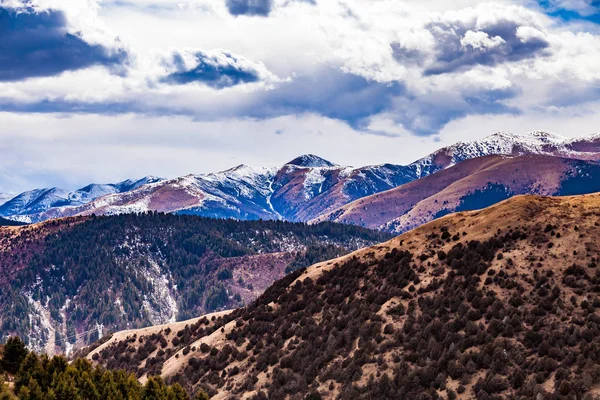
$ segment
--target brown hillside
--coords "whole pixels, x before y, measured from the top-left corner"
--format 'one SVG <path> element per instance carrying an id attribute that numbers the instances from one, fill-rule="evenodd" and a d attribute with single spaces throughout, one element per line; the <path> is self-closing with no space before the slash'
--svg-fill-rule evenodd
<path id="1" fill-rule="evenodd" d="M 315 220 L 320 221 L 327 220 L 386 230 L 399 233 L 407 231 L 432 220 L 446 213 L 483 208 L 508 197 L 521 194 L 551 195 L 574 194 L 584 194 L 596 191 L 600 166 L 593 162 L 546 156 L 529 155 L 520 157 L 497 156 L 488 156 L 464 161 L 453 167 L 387 191 L 360 199 L 339 208 Z M 566 193 L 563 187 L 566 180 L 579 178 L 590 181 L 577 186 L 574 193 Z M 499 200 L 494 200 L 492 196 L 480 206 L 477 200 L 465 205 L 466 198 L 473 197 L 485 198 L 484 193 L 492 191 L 492 188 L 501 193 L 494 194 Z"/>
<path id="2" fill-rule="evenodd" d="M 192 391 L 201 386 L 217 399 L 257 398 L 284 399 L 325 398 L 351 399 L 421 399 L 440 398 L 515 399 L 596 398 L 600 393 L 600 270 L 597 266 L 600 248 L 600 194 L 559 198 L 518 196 L 481 211 L 459 213 L 438 219 L 385 243 L 295 273 L 275 283 L 251 305 L 215 319 L 204 319 L 174 334 L 184 341 L 174 343 L 164 327 L 152 336 L 132 332 L 89 356 L 108 367 L 125 367 L 143 376 L 149 371 L 161 373 L 167 380 L 180 382 Z"/>

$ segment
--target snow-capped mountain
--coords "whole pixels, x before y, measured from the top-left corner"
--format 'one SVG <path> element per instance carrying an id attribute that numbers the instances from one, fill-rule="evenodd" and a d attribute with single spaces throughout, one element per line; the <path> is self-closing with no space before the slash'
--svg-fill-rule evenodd
<path id="1" fill-rule="evenodd" d="M 600 135 L 570 139 L 546 132 L 537 131 L 522 135 L 500 132 L 479 140 L 458 143 L 441 149 L 407 166 L 386 164 L 356 168 L 340 166 L 312 154 L 302 155 L 278 168 L 256 168 L 242 165 L 220 172 L 186 176 L 168 180 L 150 177 L 137 181 L 127 181 L 109 185 L 90 185 L 73 192 L 56 189 L 39 189 L 20 194 L 0 207 L 0 216 L 31 222 L 66 216 L 96 214 L 113 214 L 150 211 L 173 212 L 221 218 L 252 219 L 281 219 L 293 221 L 310 221 L 358 199 L 385 191 L 445 169 L 466 160 L 491 155 L 544 155 L 596 161 L 600 160 Z"/>
<path id="2" fill-rule="evenodd" d="M 302 155 L 291 161 L 286 164 L 289 165 L 294 165 L 300 167 L 314 168 L 333 167 L 338 166 L 335 164 L 322 158 L 312 154 L 305 154 L 307 155 Z"/>
<path id="3" fill-rule="evenodd" d="M 535 131 L 525 134 L 516 134 L 504 132 L 499 132 L 479 140 L 458 143 L 441 149 L 409 165 L 415 168 L 418 177 L 424 177 L 437 171 L 457 164 L 465 160 L 490 155 L 525 155 L 529 154 L 559 156 L 559 157 L 592 160 L 600 160 L 600 134 L 570 139 L 553 133 L 542 131 Z"/>
<path id="4" fill-rule="evenodd" d="M 36 222 L 40 220 L 35 216 L 50 210 L 85 204 L 97 198 L 110 194 L 127 192 L 144 185 L 162 180 L 162 178 L 149 176 L 138 180 L 127 180 L 113 184 L 91 184 L 72 192 L 62 189 L 56 187 L 52 188 L 36 189 L 22 193 L 9 199 L 0 206 L 0 216 L 9 217 L 12 219 L 28 222 Z"/>

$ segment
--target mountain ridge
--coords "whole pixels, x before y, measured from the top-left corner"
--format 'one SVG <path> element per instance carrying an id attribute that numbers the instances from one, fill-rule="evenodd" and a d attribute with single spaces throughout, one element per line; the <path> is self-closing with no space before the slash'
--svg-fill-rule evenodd
<path id="1" fill-rule="evenodd" d="M 398 234 L 448 213 L 484 208 L 512 196 L 522 194 L 555 195 L 574 195 L 591 193 L 600 191 L 600 166 L 598 162 L 541 155 L 508 156 L 500 155 L 490 155 L 464 161 L 421 179 L 413 181 L 390 190 L 361 198 L 317 218 L 312 222 L 329 221 L 352 224 L 389 231 Z"/>
<path id="2" fill-rule="evenodd" d="M 87 187 L 73 193 L 67 193 L 55 188 L 38 195 L 34 191 L 22 193 L 0 207 L 0 216 L 27 222 L 36 222 L 58 217 L 95 214 L 111 214 L 150 211 L 176 212 L 221 218 L 250 219 L 282 219 L 304 222 L 309 221 L 358 199 L 388 190 L 448 168 L 468 159 L 497 154 L 516 156 L 530 154 L 545 155 L 596 161 L 600 160 L 600 134 L 568 139 L 542 131 L 535 131 L 528 134 L 519 135 L 500 132 L 478 140 L 457 143 L 439 150 L 408 165 L 381 164 L 355 168 L 341 166 L 311 154 L 302 155 L 280 167 L 251 167 L 243 164 L 220 172 L 186 176 L 167 180 L 158 178 L 141 185 L 134 185 L 125 190 L 105 188 L 106 185 L 97 185 L 97 194 L 89 194 L 92 190 L 82 193 Z"/>

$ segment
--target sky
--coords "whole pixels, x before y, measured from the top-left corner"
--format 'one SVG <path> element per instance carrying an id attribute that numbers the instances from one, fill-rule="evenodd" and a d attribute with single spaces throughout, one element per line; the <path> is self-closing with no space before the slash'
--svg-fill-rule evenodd
<path id="1" fill-rule="evenodd" d="M 600 132 L 600 2 L 596 0 L 499 0 L 492 2 L 457 0 L 0 0 L 0 192 L 18 192 L 38 187 L 76 188 L 92 182 L 105 183 L 151 175 L 171 177 L 222 170 L 241 163 L 257 166 L 280 165 L 304 153 L 314 153 L 339 164 L 358 166 L 383 163 L 407 164 L 443 146 L 462 140 L 478 139 L 499 131 L 518 133 L 544 129 L 569 137 Z"/>

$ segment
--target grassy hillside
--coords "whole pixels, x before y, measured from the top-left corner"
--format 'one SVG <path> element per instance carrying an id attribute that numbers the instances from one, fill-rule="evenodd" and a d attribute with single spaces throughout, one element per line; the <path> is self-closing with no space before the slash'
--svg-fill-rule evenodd
<path id="1" fill-rule="evenodd" d="M 150 332 L 124 331 L 87 355 L 100 364 L 128 368 L 144 379 L 148 372 L 159 373 L 170 382 L 178 382 L 190 390 L 201 388 L 217 398 L 299 399 L 306 398 L 371 399 L 474 399 L 584 399 L 597 399 L 600 389 L 600 349 L 597 338 L 600 333 L 600 271 L 597 266 L 600 255 L 600 194 L 566 198 L 516 197 L 481 211 L 458 213 L 441 218 L 380 245 L 298 271 L 275 283 L 251 305 L 229 313 L 191 321 L 183 326 L 162 326 Z"/>

